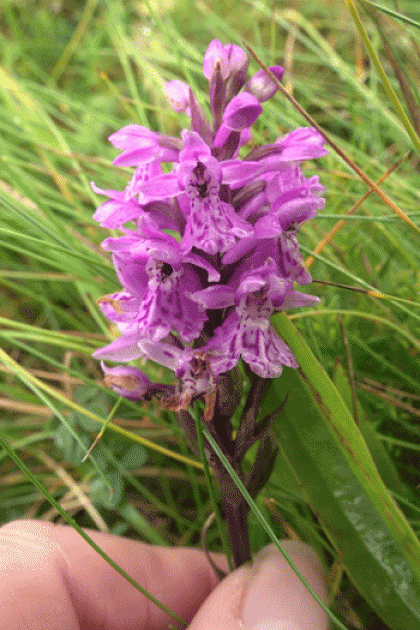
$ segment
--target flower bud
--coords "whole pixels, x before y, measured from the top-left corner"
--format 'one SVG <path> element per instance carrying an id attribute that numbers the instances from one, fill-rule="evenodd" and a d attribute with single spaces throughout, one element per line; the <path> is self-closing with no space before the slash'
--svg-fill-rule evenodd
<path id="1" fill-rule="evenodd" d="M 274 95 L 278 88 L 272 79 L 264 70 L 260 70 L 251 77 L 245 86 L 244 90 L 257 98 L 260 103 L 268 100 Z M 280 82 L 282 78 L 285 70 L 280 66 L 271 66 L 269 69 L 276 77 Z"/>
<path id="2" fill-rule="evenodd" d="M 150 380 L 146 374 L 141 370 L 132 366 L 123 365 L 111 368 L 107 367 L 102 361 L 101 366 L 105 375 L 104 380 L 104 384 L 121 396 L 133 400 L 141 400 L 144 396 L 151 384 Z"/>

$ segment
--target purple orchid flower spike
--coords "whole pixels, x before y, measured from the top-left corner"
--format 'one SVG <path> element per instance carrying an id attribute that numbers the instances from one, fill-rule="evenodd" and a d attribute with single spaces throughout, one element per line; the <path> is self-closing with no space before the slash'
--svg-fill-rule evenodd
<path id="1" fill-rule="evenodd" d="M 94 217 L 104 227 L 121 230 L 121 235 L 107 238 L 102 245 L 111 255 L 122 289 L 98 300 L 103 313 L 121 335 L 106 347 L 96 351 L 95 357 L 126 364 L 134 360 L 153 361 L 174 372 L 174 385 L 151 383 L 146 375 L 134 365 L 103 366 L 106 384 L 120 395 L 133 400 L 158 399 L 163 408 L 175 411 L 194 450 L 197 429 L 188 409 L 197 400 L 204 404 L 203 420 L 236 471 L 247 484 L 241 464 L 245 453 L 258 438 L 261 442 L 248 490 L 255 496 L 268 476 L 277 451 L 268 431 L 271 418 L 258 420 L 258 406 L 271 379 L 280 377 L 284 369 L 299 367 L 294 354 L 270 324 L 271 314 L 316 304 L 319 298 L 297 291 L 296 284 L 307 285 L 312 281 L 299 251 L 298 232 L 302 223 L 314 218 L 324 206 L 323 188 L 317 175 L 306 178 L 301 163 L 327 155 L 323 137 L 313 128 L 296 129 L 264 145 L 246 148 L 252 137 L 251 128 L 263 112 L 263 103 L 276 95 L 276 85 L 262 69 L 248 79 L 248 55 L 238 46 L 213 40 L 204 55 L 203 72 L 209 84 L 209 103 L 212 117 L 210 121 L 190 87 L 176 78 L 165 86 L 165 94 L 172 109 L 189 117 L 190 125 L 177 139 L 132 123 L 108 138 L 121 153 L 113 160 L 116 167 L 134 167 L 134 173 L 124 191 L 92 189 L 108 198 L 97 210 Z M 245 517 L 249 508 L 207 443 L 210 463 L 219 479 L 235 564 L 239 565 L 251 557 Z M 250 382 L 250 392 L 238 430 L 238 444 L 232 436 L 231 418 L 242 397 L 243 378 L 238 369 L 242 364 Z M 280 81 L 284 71 L 280 65 L 269 68 Z"/>

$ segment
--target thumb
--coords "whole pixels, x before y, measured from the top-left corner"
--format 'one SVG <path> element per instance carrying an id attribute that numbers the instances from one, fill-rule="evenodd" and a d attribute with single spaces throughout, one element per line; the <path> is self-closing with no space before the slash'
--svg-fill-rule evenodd
<path id="1" fill-rule="evenodd" d="M 273 545 L 269 545 L 259 552 L 250 566 L 243 566 L 229 574 L 215 589 L 205 601 L 189 626 L 189 630 L 327 630 L 328 619 L 326 614 L 301 582 L 278 549 Z M 281 545 L 323 601 L 327 602 L 327 591 L 324 571 L 320 560 L 313 549 L 304 543 L 286 540 Z"/>

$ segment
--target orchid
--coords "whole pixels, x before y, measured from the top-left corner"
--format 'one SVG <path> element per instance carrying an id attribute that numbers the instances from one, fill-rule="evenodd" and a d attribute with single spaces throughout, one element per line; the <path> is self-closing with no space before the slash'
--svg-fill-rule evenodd
<path id="1" fill-rule="evenodd" d="M 212 41 L 204 55 L 203 72 L 209 83 L 209 98 L 213 121 L 209 121 L 189 86 L 178 80 L 169 82 L 164 90 L 171 108 L 190 116 L 190 128 L 182 131 L 181 138 L 167 136 L 132 123 L 109 137 L 121 152 L 114 165 L 136 167 L 132 178 L 124 191 L 102 190 L 92 184 L 95 191 L 108 197 L 93 217 L 105 227 L 121 230 L 122 236 L 106 238 L 102 247 L 111 252 L 122 290 L 98 301 L 105 316 L 115 324 L 121 336 L 94 354 L 99 358 L 125 363 L 135 359 L 152 360 L 172 370 L 177 380 L 172 388 L 150 382 L 142 371 L 131 366 L 105 367 L 106 383 L 126 398 L 142 399 L 159 398 L 163 406 L 179 413 L 181 424 L 190 424 L 189 405 L 201 397 L 205 404 L 204 419 L 239 472 L 241 460 L 223 423 L 231 411 L 228 400 L 239 402 L 240 383 L 233 377 L 241 359 L 251 379 L 253 397 L 263 391 L 265 380 L 280 377 L 284 367 L 298 368 L 296 357 L 270 324 L 272 313 L 318 303 L 318 298 L 298 291 L 295 284 L 307 285 L 312 281 L 300 254 L 297 236 L 299 226 L 325 206 L 318 176 L 304 177 L 301 162 L 326 155 L 323 137 L 313 128 L 297 129 L 268 144 L 246 150 L 251 137 L 250 128 L 264 110 L 261 104 L 274 96 L 277 87 L 262 69 L 247 80 L 248 57 L 239 46 Z M 249 447 L 258 435 L 266 457 L 257 456 L 255 464 L 264 469 L 260 478 L 265 478 L 276 448 L 267 446 L 267 421 L 257 422 L 258 408 L 248 410 L 244 422 L 252 435 L 244 444 Z M 250 557 L 246 534 L 238 542 L 231 538 L 236 565 Z M 232 495 L 228 509 L 247 514 L 240 497 L 232 507 Z M 223 488 L 226 483 L 217 460 L 210 458 Z M 276 65 L 269 70 L 281 81 L 284 69 Z M 162 169 L 162 163 L 172 164 L 172 170 Z"/>

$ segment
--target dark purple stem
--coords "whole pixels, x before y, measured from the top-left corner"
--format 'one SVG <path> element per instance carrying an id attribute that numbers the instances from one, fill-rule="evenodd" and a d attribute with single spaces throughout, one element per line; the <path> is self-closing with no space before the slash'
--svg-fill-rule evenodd
<path id="1" fill-rule="evenodd" d="M 216 461 L 214 466 L 216 474 L 219 480 L 223 512 L 227 525 L 233 563 L 236 568 L 249 561 L 252 557 L 248 530 L 247 519 L 249 508 L 239 491 L 220 461 Z"/>

